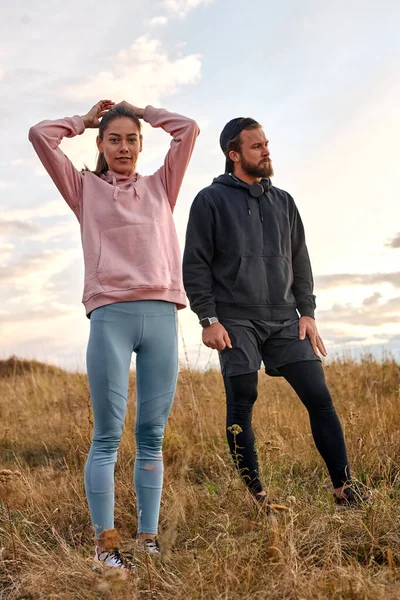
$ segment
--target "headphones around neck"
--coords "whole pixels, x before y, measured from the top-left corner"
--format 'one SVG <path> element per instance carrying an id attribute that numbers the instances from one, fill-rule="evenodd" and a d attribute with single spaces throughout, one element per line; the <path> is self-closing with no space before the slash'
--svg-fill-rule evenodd
<path id="1" fill-rule="evenodd" d="M 272 185 L 271 180 L 269 179 L 262 179 L 261 182 L 254 182 L 253 184 L 249 185 L 244 182 L 231 173 L 228 175 L 243 186 L 241 187 L 246 187 L 248 190 L 250 195 L 255 198 L 258 198 L 269 191 Z"/>
<path id="2" fill-rule="evenodd" d="M 257 198 L 258 198 L 269 191 L 271 187 L 271 183 L 270 179 L 262 179 L 261 182 L 255 182 L 249 186 L 249 192 L 252 197 Z"/>

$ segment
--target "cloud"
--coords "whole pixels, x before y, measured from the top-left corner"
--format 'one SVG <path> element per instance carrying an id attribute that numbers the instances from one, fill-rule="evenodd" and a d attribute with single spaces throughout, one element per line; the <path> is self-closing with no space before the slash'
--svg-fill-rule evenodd
<path id="1" fill-rule="evenodd" d="M 335 350 L 343 349 L 348 345 L 367 348 L 379 343 L 387 346 L 398 341 L 398 325 L 400 321 L 400 296 L 387 299 L 383 301 L 381 294 L 377 292 L 365 298 L 358 306 L 350 303 L 336 303 L 328 310 L 322 310 L 317 313 L 318 328 L 323 339 L 327 345 L 333 346 Z"/>
<path id="2" fill-rule="evenodd" d="M 377 305 L 380 298 L 382 298 L 382 296 L 379 292 L 375 292 L 375 293 L 368 297 L 364 299 L 363 304 L 365 306 L 370 306 Z"/>
<path id="3" fill-rule="evenodd" d="M 345 344 L 358 343 L 364 342 L 368 339 L 366 337 L 348 336 L 343 336 L 338 339 L 333 341 L 334 346 L 335 345 L 339 345 L 341 346 Z"/>
<path id="4" fill-rule="evenodd" d="M 151 19 L 150 22 L 151 25 L 164 25 L 168 23 L 168 18 L 164 16 L 158 16 Z"/>
<path id="5" fill-rule="evenodd" d="M 393 333 L 383 333 L 379 335 L 375 336 L 380 339 L 384 341 L 384 343 L 389 344 L 393 342 L 400 342 L 400 330 L 399 332 Z"/>
<path id="6" fill-rule="evenodd" d="M 395 237 L 390 241 L 385 245 L 392 248 L 400 248 L 400 233 L 397 233 Z"/>
<path id="7" fill-rule="evenodd" d="M 61 240 L 67 238 L 68 242 L 75 241 L 79 246 L 79 227 L 73 220 L 59 221 L 51 225 L 44 226 L 34 223 L 27 223 L 19 221 L 0 221 L 0 234 L 5 235 L 9 237 L 13 235 L 22 237 L 25 242 L 39 242 L 44 243 L 52 241 L 53 243 Z"/>
<path id="8" fill-rule="evenodd" d="M 331 328 L 327 328 L 321 327 L 320 330 L 321 335 L 325 343 L 336 346 L 341 346 L 346 344 L 359 343 L 365 342 L 368 339 L 366 335 L 356 334 L 351 335 L 349 332 L 342 329 Z"/>
<path id="9" fill-rule="evenodd" d="M 57 255 L 48 251 L 40 254 L 32 255 L 25 255 L 17 261 L 9 265 L 0 272 L 0 280 L 14 282 L 22 282 L 22 279 L 26 280 L 27 277 L 35 276 L 41 272 L 45 271 L 57 259 Z"/>
<path id="10" fill-rule="evenodd" d="M 14 220 L 10 221 L 4 220 L 0 220 L 0 234 L 6 234 L 8 235 L 15 232 L 18 233 L 36 233 L 41 229 L 35 224 L 29 223 L 22 221 Z"/>
<path id="11" fill-rule="evenodd" d="M 56 302 L 49 302 L 42 306 L 26 310 L 25 307 L 18 310 L 13 309 L 12 311 L 1 311 L 0 316 L 0 323 L 7 323 L 8 325 L 15 324 L 19 324 L 23 322 L 28 322 L 30 323 L 40 321 L 44 321 L 48 319 L 50 314 L 52 319 L 55 319 L 60 316 L 69 315 L 76 311 L 76 307 L 70 305 L 66 305 Z"/>
<path id="12" fill-rule="evenodd" d="M 196 54 L 182 56 L 180 49 L 178 57 L 171 57 L 159 41 L 145 34 L 127 48 L 122 49 L 116 54 L 106 59 L 109 68 L 83 80 L 75 80 L 59 89 L 60 94 L 78 100 L 88 100 L 93 101 L 93 97 L 110 97 L 116 101 L 127 98 L 139 106 L 145 106 L 149 104 L 160 106 L 165 104 L 162 98 L 175 94 L 181 86 L 198 83 L 201 76 L 201 63 L 200 56 Z M 89 130 L 82 136 L 77 136 L 73 139 L 63 140 L 61 148 L 79 170 L 85 162 L 90 168 L 94 168 L 97 151 L 95 143 L 96 131 Z M 142 166 L 164 157 L 168 149 L 170 141 L 164 132 L 152 128 L 144 122 L 144 151 L 139 163 L 139 169 L 142 173 Z M 35 175 L 46 175 L 43 167 L 36 164 Z M 160 166 L 158 165 L 150 165 L 150 173 Z"/>
<path id="13" fill-rule="evenodd" d="M 358 285 L 361 286 L 367 286 L 382 283 L 388 283 L 396 287 L 400 287 L 400 272 L 392 272 L 390 273 L 358 274 L 337 274 L 318 276 L 315 277 L 316 286 L 318 290 L 352 286 Z"/>
<path id="14" fill-rule="evenodd" d="M 46 72 L 36 69 L 32 68 L 16 68 L 18 69 L 11 70 L 4 74 L 3 80 L 4 84 L 15 86 L 15 85 L 22 86 L 30 86 L 31 83 L 38 84 L 38 80 L 48 76 Z"/>
<path id="15" fill-rule="evenodd" d="M 353 327 L 374 327 L 385 326 L 400 322 L 400 296 L 392 298 L 380 304 L 377 303 L 379 294 L 376 294 L 366 299 L 361 306 L 355 306 L 349 303 L 343 304 L 336 303 L 328 310 L 318 311 L 318 320 L 324 323 L 338 323 L 347 325 Z"/>
<path id="16" fill-rule="evenodd" d="M 2 267 L 7 264 L 11 257 L 15 246 L 11 243 L 0 243 L 0 264 Z"/>
<path id="17" fill-rule="evenodd" d="M 68 344 L 69 348 L 81 336 L 82 330 L 74 331 L 73 319 L 79 314 L 79 302 L 80 290 L 75 286 L 76 274 L 81 269 L 80 249 L 49 252 L 47 251 L 40 254 L 27 255 L 20 257 L 11 264 L 0 269 L 0 285 L 2 289 L 2 306 L 0 316 L 0 327 L 2 331 L 2 343 L 3 351 L 12 352 L 24 355 L 28 349 L 26 345 L 26 338 L 40 338 L 47 334 L 66 340 L 73 330 L 74 334 Z M 37 346 L 37 352 L 46 354 L 49 350 L 49 343 L 42 348 Z M 71 281 L 71 271 L 75 277 Z M 68 294 L 64 291 L 68 285 Z"/>
<path id="18" fill-rule="evenodd" d="M 162 5 L 164 7 L 170 12 L 180 17 L 180 18 L 184 18 L 190 11 L 196 8 L 201 5 L 206 5 L 210 4 L 215 0 L 163 0 Z"/>
<path id="19" fill-rule="evenodd" d="M 60 274 L 80 258 L 81 252 L 80 248 L 65 250 L 47 250 L 39 254 L 24 255 L 13 262 L 3 267 L 0 272 L 0 280 L 3 290 L 3 308 L 7 310 L 12 307 L 13 311 L 20 306 L 29 306 L 31 311 L 58 301 L 59 292 L 58 288 L 52 284 L 52 279 L 60 276 Z"/>
<path id="20" fill-rule="evenodd" d="M 391 343 L 396 342 L 400 342 L 400 333 L 396 334 L 395 335 L 388 338 L 388 342 Z"/>
<path id="21" fill-rule="evenodd" d="M 59 200 L 50 201 L 32 206 L 28 207 L 18 207 L 8 206 L 2 207 L 2 211 L 1 215 L 4 220 L 15 221 L 30 221 L 31 219 L 52 217 L 69 215 L 73 213 L 64 200 L 60 198 Z"/>
<path id="22" fill-rule="evenodd" d="M 48 305 L 40 318 L 38 313 L 32 321 L 28 319 L 10 323 L 1 321 L 2 334 L 2 354 L 4 358 L 12 355 L 39 360 L 73 370 L 85 371 L 85 351 L 89 329 L 89 322 L 80 309 L 68 312 L 59 311 L 56 306 Z M 51 332 L 47 329 L 47 324 L 51 315 Z M 70 336 L 73 330 L 74 335 Z"/>
<path id="23" fill-rule="evenodd" d="M 77 100 L 88 100 L 92 101 L 93 97 L 102 97 L 106 94 L 116 100 L 131 99 L 137 106 L 150 104 L 161 105 L 160 99 L 164 96 L 175 94 L 180 86 L 197 83 L 201 75 L 201 63 L 199 55 L 193 54 L 171 60 L 166 50 L 162 48 L 161 42 L 145 35 L 140 37 L 129 47 L 120 51 L 115 55 L 107 59 L 110 66 L 108 70 L 101 71 L 96 75 L 62 86 L 59 90 L 60 95 Z"/>

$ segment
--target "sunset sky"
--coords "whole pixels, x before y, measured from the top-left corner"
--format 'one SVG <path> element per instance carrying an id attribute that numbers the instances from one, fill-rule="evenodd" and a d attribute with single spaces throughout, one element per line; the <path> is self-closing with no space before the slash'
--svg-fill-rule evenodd
<path id="1" fill-rule="evenodd" d="M 47 0 L 35 3 L 24 0 L 3 4 L 0 43 L 1 128 L 0 171 L 1 212 L 0 217 L 0 359 L 13 355 L 51 362 L 67 368 L 84 370 L 89 323 L 82 304 L 83 264 L 78 222 L 45 172 L 27 139 L 29 127 L 41 120 L 84 114 L 101 98 L 162 107 L 195 118 L 202 128 L 174 215 L 182 249 L 189 209 L 195 194 L 224 170 L 224 158 L 217 142 L 225 122 L 236 116 L 252 116 L 265 127 L 275 171 L 274 184 L 292 194 L 302 215 L 315 278 L 317 324 L 330 356 L 372 350 L 379 358 L 385 348 L 400 360 L 400 207 L 398 186 L 400 125 L 400 38 L 398 31 L 400 4 L 391 0 L 280 1 L 198 0 L 121 1 L 115 4 L 73 0 L 63 3 Z M 180 312 L 180 327 L 192 366 L 217 365 L 217 353 L 200 346 L 201 330 L 190 308 Z M 159 167 L 171 141 L 168 135 L 145 124 L 143 152 L 138 163 L 138 171 L 147 175 Z M 95 131 L 91 130 L 63 143 L 61 147 L 79 169 L 85 164 L 93 168 L 96 160 Z"/>

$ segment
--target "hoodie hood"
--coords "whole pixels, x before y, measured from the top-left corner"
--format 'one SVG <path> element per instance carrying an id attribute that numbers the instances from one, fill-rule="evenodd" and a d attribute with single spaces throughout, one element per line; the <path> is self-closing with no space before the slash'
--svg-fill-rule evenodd
<path id="1" fill-rule="evenodd" d="M 217 177 L 213 180 L 212 184 L 220 184 L 242 190 L 246 199 L 248 216 L 251 216 L 251 209 L 250 200 L 258 199 L 258 208 L 260 219 L 263 223 L 264 220 L 263 205 L 263 197 L 266 196 L 271 187 L 271 183 L 270 179 L 262 178 L 260 183 L 265 190 L 259 196 L 254 195 L 251 190 L 251 185 L 239 179 L 231 174 L 224 174 Z"/>
<path id="2" fill-rule="evenodd" d="M 217 183 L 233 187 L 241 187 L 245 189 L 249 189 L 251 185 L 241 180 L 232 174 L 223 174 L 213 179 L 213 184 Z M 261 182 L 265 187 L 267 192 L 271 184 L 270 179 L 266 178 L 261 178 Z"/>
<path id="3" fill-rule="evenodd" d="M 220 184 L 228 186 L 233 187 L 248 189 L 250 188 L 249 184 L 248 184 L 243 181 L 242 181 L 231 174 L 226 173 L 214 178 L 212 183 L 215 184 Z"/>
<path id="4" fill-rule="evenodd" d="M 105 173 L 101 175 L 101 179 L 114 186 L 113 198 L 116 202 L 120 190 L 127 191 L 133 190 L 136 196 L 138 195 L 135 185 L 137 181 L 141 178 L 140 174 L 136 172 L 129 176 L 122 175 L 110 170 Z"/>

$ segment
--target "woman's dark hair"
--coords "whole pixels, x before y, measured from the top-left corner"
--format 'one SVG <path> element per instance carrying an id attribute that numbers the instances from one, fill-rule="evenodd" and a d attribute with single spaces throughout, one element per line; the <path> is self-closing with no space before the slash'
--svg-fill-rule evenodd
<path id="1" fill-rule="evenodd" d="M 141 121 L 133 111 L 124 106 L 116 106 L 105 114 L 100 121 L 98 137 L 103 140 L 105 131 L 111 122 L 118 118 L 125 117 L 130 118 L 137 126 L 141 136 Z M 99 151 L 96 167 L 93 173 L 99 177 L 108 171 L 108 165 L 103 153 Z M 90 170 L 86 168 L 83 170 Z"/>
<path id="2" fill-rule="evenodd" d="M 234 137 L 234 138 L 229 141 L 226 156 L 226 168 L 225 173 L 234 173 L 234 163 L 229 157 L 229 152 L 233 150 L 240 153 L 241 149 L 241 132 Z M 253 129 L 257 129 L 262 126 L 258 123 L 252 123 L 252 124 L 246 127 L 242 128 L 248 130 Z M 242 123 L 248 119 L 243 119 Z"/>

